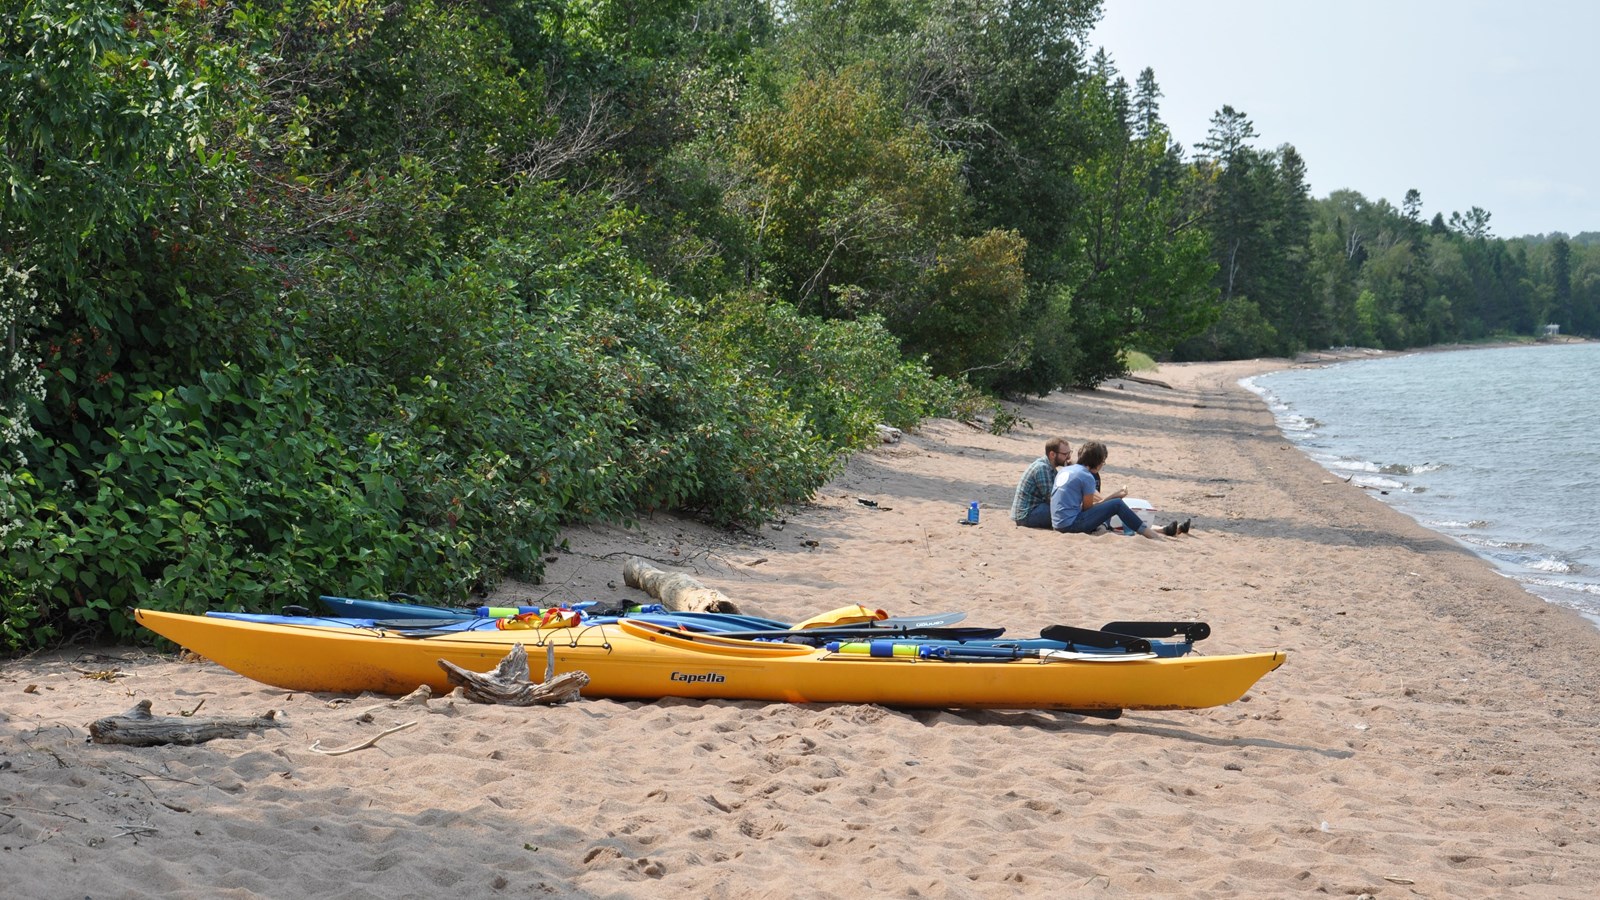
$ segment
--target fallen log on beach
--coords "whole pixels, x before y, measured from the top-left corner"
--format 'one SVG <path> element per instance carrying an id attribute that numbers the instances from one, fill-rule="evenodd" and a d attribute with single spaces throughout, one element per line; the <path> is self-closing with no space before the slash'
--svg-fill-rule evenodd
<path id="1" fill-rule="evenodd" d="M 644 590 L 670 610 L 700 612 L 739 613 L 740 609 L 734 602 L 718 591 L 706 587 L 691 576 L 680 573 L 669 573 L 654 567 L 636 557 L 630 557 L 623 567 L 624 581 L 628 586 Z"/>
<path id="2" fill-rule="evenodd" d="M 271 710 L 258 717 L 157 717 L 150 713 L 152 702 L 146 698 L 124 713 L 96 720 L 89 725 L 91 740 L 98 743 L 150 746 L 169 744 L 193 745 L 219 738 L 238 738 L 261 729 L 282 727 Z"/>
<path id="3" fill-rule="evenodd" d="M 1122 380 L 1131 381 L 1136 383 L 1160 387 L 1167 389 L 1172 389 L 1172 385 L 1166 382 L 1152 378 L 1129 374 L 1121 376 Z"/>

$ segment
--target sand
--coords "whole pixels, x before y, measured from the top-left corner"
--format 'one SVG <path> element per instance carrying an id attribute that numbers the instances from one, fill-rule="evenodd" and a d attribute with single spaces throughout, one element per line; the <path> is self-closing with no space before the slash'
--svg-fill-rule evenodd
<path id="1" fill-rule="evenodd" d="M 389 708 L 385 698 L 294 694 L 251 682 L 210 664 L 125 647 L 42 655 L 0 664 L 0 880 L 8 897 L 829 897 L 1170 896 L 1591 897 L 1600 878 L 1600 802 L 1596 798 L 1600 629 L 1523 591 L 1465 550 L 1314 465 L 1282 438 L 1263 404 L 1236 380 L 1290 363 L 1270 361 L 1161 367 L 1167 387 L 1123 381 L 1026 404 L 1027 425 L 1003 437 L 942 420 L 856 459 L 814 499 L 760 531 L 727 532 L 660 515 L 629 529 L 576 528 L 541 586 L 508 585 L 499 596 L 553 602 L 641 595 L 622 585 L 628 555 L 689 573 L 756 613 L 790 620 L 856 601 L 904 614 L 961 609 L 1022 636 L 1054 622 L 1096 626 L 1115 619 L 1203 619 L 1214 628 L 1204 653 L 1287 649 L 1290 660 L 1234 705 L 1197 712 L 1131 712 L 1115 722 L 1056 713 L 903 711 L 870 706 L 584 700 L 557 708 L 511 709 L 436 698 L 425 708 Z M 1155 503 L 1158 520 L 1193 518 L 1195 534 L 1168 541 L 1019 530 L 1006 517 L 1017 476 L 1052 434 L 1108 443 L 1107 483 Z M 88 743 L 86 725 L 146 698 L 161 715 L 255 715 L 275 709 L 284 727 L 242 738 L 151 749 Z M 405 722 L 417 723 L 353 753 L 330 757 L 309 749 L 352 746 Z M 983 504 L 978 528 L 956 524 L 972 499 Z"/>

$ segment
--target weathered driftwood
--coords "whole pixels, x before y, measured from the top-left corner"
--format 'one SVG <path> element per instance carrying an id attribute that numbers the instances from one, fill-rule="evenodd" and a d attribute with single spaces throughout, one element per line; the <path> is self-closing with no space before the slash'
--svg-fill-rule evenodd
<path id="1" fill-rule="evenodd" d="M 697 611 L 727 613 L 737 613 L 741 611 L 735 603 L 718 591 L 706 587 L 689 575 L 678 573 L 669 573 L 654 567 L 636 557 L 630 557 L 624 564 L 623 572 L 626 585 L 646 591 L 669 609 L 677 611 Z"/>
<path id="2" fill-rule="evenodd" d="M 1168 389 L 1172 389 L 1172 385 L 1166 382 L 1156 379 L 1128 374 L 1120 377 L 1124 380 L 1131 381 L 1137 383 L 1160 387 Z"/>
<path id="3" fill-rule="evenodd" d="M 464 696 L 473 702 L 519 706 L 560 703 L 577 699 L 582 688 L 590 682 L 586 673 L 575 671 L 551 677 L 547 668 L 546 681 L 538 684 L 531 682 L 526 651 L 521 643 L 516 643 L 509 654 L 489 673 L 472 672 L 441 658 L 438 663 L 452 683 L 459 686 Z"/>
<path id="4" fill-rule="evenodd" d="M 369 707 L 357 714 L 356 721 L 369 722 L 374 719 L 374 714 L 381 711 L 405 708 L 420 708 L 429 712 L 436 712 L 430 707 L 429 702 L 433 697 L 432 689 L 425 683 L 406 696 L 377 705 Z"/>
<path id="5" fill-rule="evenodd" d="M 333 756 L 342 755 L 375 746 L 380 739 L 386 736 L 416 725 L 417 721 L 412 721 L 388 729 L 360 743 L 341 749 L 326 749 L 322 748 L 319 741 L 314 742 L 309 749 L 323 755 Z"/>
<path id="6" fill-rule="evenodd" d="M 169 744 L 192 745 L 218 738 L 237 738 L 262 729 L 282 727 L 271 710 L 259 717 L 157 717 L 150 713 L 152 702 L 146 698 L 124 713 L 96 720 L 89 725 L 91 740 L 98 743 L 150 746 Z"/>

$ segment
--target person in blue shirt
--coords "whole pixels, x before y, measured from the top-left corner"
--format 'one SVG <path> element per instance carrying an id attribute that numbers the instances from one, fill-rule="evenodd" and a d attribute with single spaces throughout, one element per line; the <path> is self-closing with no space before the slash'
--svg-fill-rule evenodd
<path id="1" fill-rule="evenodd" d="M 1017 486 L 1011 511 L 1011 518 L 1017 526 L 1045 529 L 1052 527 L 1050 501 L 1057 470 L 1071 462 L 1071 446 L 1065 438 L 1055 437 L 1046 442 L 1044 456 L 1032 462 L 1023 474 Z"/>
<path id="2" fill-rule="evenodd" d="M 1099 494 L 1099 474 L 1108 456 L 1107 446 L 1097 441 L 1088 441 L 1079 449 L 1077 463 L 1061 470 L 1056 477 L 1051 496 L 1050 507 L 1052 527 L 1060 533 L 1091 533 L 1102 527 L 1113 516 L 1118 517 L 1125 527 L 1147 538 L 1158 539 L 1163 535 L 1170 537 L 1187 530 L 1174 521 L 1158 531 L 1144 521 L 1123 501 L 1128 492 L 1123 488 L 1107 497 Z"/>

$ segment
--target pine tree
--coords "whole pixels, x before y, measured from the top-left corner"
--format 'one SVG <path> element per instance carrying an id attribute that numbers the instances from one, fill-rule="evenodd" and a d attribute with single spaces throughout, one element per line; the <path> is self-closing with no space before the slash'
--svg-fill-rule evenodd
<path id="1" fill-rule="evenodd" d="M 1138 76 L 1134 93 L 1133 111 L 1134 115 L 1133 132 L 1136 138 L 1147 139 L 1162 127 L 1159 117 L 1159 100 L 1163 95 L 1157 84 L 1153 69 L 1147 66 Z"/>
<path id="2" fill-rule="evenodd" d="M 1407 189 L 1402 205 L 1403 215 L 1406 220 L 1414 224 L 1420 224 L 1422 203 L 1420 192 L 1416 188 Z"/>
<path id="3" fill-rule="evenodd" d="M 1559 318 L 1559 323 L 1569 331 L 1575 331 L 1571 276 L 1571 247 L 1565 239 L 1558 236 L 1551 246 L 1551 280 L 1553 291 L 1554 314 Z"/>

